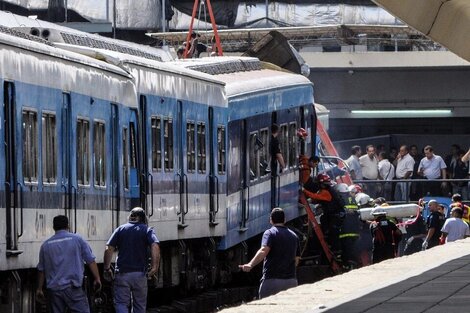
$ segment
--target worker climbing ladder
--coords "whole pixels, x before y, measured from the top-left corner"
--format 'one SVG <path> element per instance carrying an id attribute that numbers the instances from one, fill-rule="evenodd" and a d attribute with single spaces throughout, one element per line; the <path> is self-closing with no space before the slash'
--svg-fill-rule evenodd
<path id="1" fill-rule="evenodd" d="M 184 58 L 187 58 L 189 49 L 190 49 L 191 36 L 193 32 L 194 20 L 199 7 L 200 12 L 203 6 L 205 11 L 206 7 L 207 2 L 207 9 L 209 13 L 211 23 L 214 34 L 216 49 L 215 51 L 217 56 L 222 56 L 223 52 L 219 35 L 217 30 L 217 26 L 215 22 L 215 18 L 213 12 L 210 0 L 202 0 L 199 6 L 199 0 L 195 0 L 193 7 L 191 20 L 186 41 L 187 43 L 185 47 L 184 54 Z"/>
<path id="2" fill-rule="evenodd" d="M 315 217 L 315 215 L 309 204 L 305 195 L 303 191 L 301 191 L 299 197 L 300 202 L 305 208 L 308 218 L 309 222 L 310 222 L 321 245 L 327 259 L 333 272 L 337 274 L 341 273 L 341 269 L 336 261 L 334 256 L 327 243 L 325 240 L 323 233 L 320 226 Z"/>

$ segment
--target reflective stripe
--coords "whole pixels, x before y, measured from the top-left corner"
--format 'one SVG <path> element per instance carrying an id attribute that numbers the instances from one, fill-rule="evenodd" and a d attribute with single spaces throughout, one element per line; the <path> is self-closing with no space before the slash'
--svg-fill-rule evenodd
<path id="1" fill-rule="evenodd" d="M 347 205 L 343 206 L 347 209 L 356 210 L 358 209 L 358 206 L 356 205 L 351 204 L 353 205 Z"/>
<path id="2" fill-rule="evenodd" d="M 359 237 L 359 234 L 353 233 L 347 233 L 343 234 L 340 234 L 339 237 L 340 239 L 350 237 Z"/>

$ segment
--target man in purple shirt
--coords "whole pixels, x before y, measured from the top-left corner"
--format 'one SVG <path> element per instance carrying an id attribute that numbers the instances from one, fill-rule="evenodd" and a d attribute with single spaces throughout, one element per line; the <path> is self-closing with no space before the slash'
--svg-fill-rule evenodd
<path id="1" fill-rule="evenodd" d="M 146 313 L 147 291 L 147 276 L 151 277 L 158 272 L 160 253 L 159 242 L 152 228 L 146 226 L 146 216 L 144 210 L 139 207 L 132 209 L 128 218 L 129 222 L 118 227 L 109 238 L 104 255 L 104 275 L 112 276 L 110 267 L 112 258 L 115 251 L 119 252 L 116 262 L 114 286 L 114 301 L 116 313 L 128 313 L 131 307 L 133 313 Z M 151 267 L 147 274 L 147 264 L 148 260 L 147 251 L 150 247 L 151 257 Z"/>
<path id="2" fill-rule="evenodd" d="M 300 250 L 299 241 L 297 235 L 285 226 L 285 215 L 282 208 L 274 208 L 271 213 L 270 220 L 272 227 L 264 232 L 262 240 L 261 247 L 250 262 L 239 266 L 243 271 L 248 272 L 259 263 L 264 260 L 263 267 L 263 274 L 259 291 L 259 297 L 260 299 L 277 293 L 286 289 L 297 286 L 296 271 L 296 267 L 300 259 Z"/>
<path id="3" fill-rule="evenodd" d="M 38 268 L 38 288 L 36 292 L 37 299 L 45 299 L 43 289 L 44 281 L 47 282 L 46 286 L 51 306 L 51 313 L 64 313 L 68 307 L 72 312 L 90 313 L 90 310 L 86 294 L 82 288 L 84 268 L 84 262 L 88 265 L 94 277 L 94 285 L 95 289 L 101 289 L 101 284 L 100 277 L 95 258 L 88 243 L 81 237 L 68 231 L 69 223 L 67 216 L 60 215 L 53 218 L 53 227 L 55 234 L 43 243 L 40 249 Z"/>

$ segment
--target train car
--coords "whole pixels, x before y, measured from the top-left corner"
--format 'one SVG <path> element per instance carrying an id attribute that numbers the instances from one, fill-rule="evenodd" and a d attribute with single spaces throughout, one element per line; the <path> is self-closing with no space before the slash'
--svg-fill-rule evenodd
<path id="1" fill-rule="evenodd" d="M 278 206 L 285 208 L 288 221 L 306 214 L 298 206 L 298 182 L 297 157 L 299 153 L 313 153 L 316 123 L 313 101 L 313 86 L 306 78 L 277 69 L 254 58 L 240 57 L 221 57 L 169 62 L 161 62 L 145 56 L 78 45 L 86 41 L 63 32 L 55 33 L 51 29 L 48 41 L 25 34 L 5 29 L 0 34 L 2 65 L 1 74 L 4 102 L 3 116 L 6 123 L 0 134 L 5 140 L 0 162 L 3 172 L 3 213 L 7 218 L 1 229 L 2 268 L 2 291 L 11 298 L 5 308 L 17 308 L 20 295 L 23 311 L 30 312 L 33 300 L 33 276 L 40 244 L 53 233 L 49 224 L 55 214 L 65 214 L 71 218 L 71 230 L 81 234 L 90 242 L 100 264 L 105 242 L 115 227 L 126 220 L 129 210 L 135 206 L 143 206 L 162 243 L 162 260 L 157 286 L 162 288 L 178 286 L 185 290 L 212 286 L 219 282 L 228 282 L 238 263 L 246 254 L 246 241 L 262 233 L 268 226 L 271 207 Z M 274 122 L 280 125 L 279 138 L 287 167 L 283 173 L 272 173 L 269 167 L 270 127 Z M 295 133 L 300 126 L 308 130 L 310 141 L 299 141 Z M 15 290 L 24 290 L 19 296 Z"/>
<path id="2" fill-rule="evenodd" d="M 50 43 L 36 37 L 22 34 L 8 28 L 0 27 L 0 84 L 3 106 L 0 115 L 3 122 L 0 133 L 3 143 L 0 147 L 0 290 L 2 297 L 0 312 L 34 312 L 34 291 L 36 287 L 36 267 L 41 243 L 53 234 L 52 220 L 55 215 L 64 214 L 70 218 L 71 231 L 79 233 L 90 243 L 97 257 L 97 262 L 102 262 L 102 252 L 110 233 L 119 222 L 116 212 L 122 209 L 128 210 L 138 198 L 132 199 L 131 187 L 125 185 L 126 173 L 121 170 L 128 163 L 129 173 L 137 169 L 132 167 L 134 156 L 125 146 L 132 145 L 137 146 L 136 138 L 137 113 L 136 90 L 131 76 L 119 67 L 53 47 Z M 113 132 L 120 128 L 124 132 Z"/>

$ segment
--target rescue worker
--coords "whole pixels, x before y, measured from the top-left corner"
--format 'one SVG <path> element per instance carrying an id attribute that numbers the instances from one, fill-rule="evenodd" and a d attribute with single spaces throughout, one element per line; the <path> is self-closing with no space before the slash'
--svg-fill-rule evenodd
<path id="1" fill-rule="evenodd" d="M 309 191 L 315 193 L 320 189 L 320 185 L 316 179 L 315 173 L 319 162 L 319 157 L 315 156 L 309 158 L 304 155 L 299 155 L 300 171 L 300 180 L 304 188 Z M 314 175 L 312 178 L 312 174 Z"/>
<path id="2" fill-rule="evenodd" d="M 341 232 L 339 236 L 341 244 L 343 267 L 350 269 L 357 268 L 360 263 L 358 250 L 357 247 L 357 240 L 359 240 L 362 223 L 359 216 L 358 207 L 354 198 L 350 195 L 347 184 L 342 183 L 337 185 L 336 184 L 336 189 L 342 199 L 344 204 L 345 216 L 341 229 Z"/>
<path id="3" fill-rule="evenodd" d="M 338 257 L 341 253 L 341 245 L 339 239 L 340 231 L 343 221 L 345 213 L 343 204 L 340 196 L 333 186 L 331 179 L 328 175 L 322 173 L 316 176 L 320 189 L 314 193 L 302 187 L 302 189 L 307 197 L 311 199 L 315 202 L 321 205 L 323 213 L 320 219 L 322 230 L 333 253 Z"/>
<path id="4" fill-rule="evenodd" d="M 425 238 L 422 245 L 422 251 L 439 245 L 439 239 L 441 236 L 441 230 L 445 221 L 445 216 L 439 212 L 439 203 L 433 199 L 428 202 L 428 206 L 430 211 L 431 212 L 427 218 L 427 222 L 426 222 L 428 230 Z"/>
<path id="5" fill-rule="evenodd" d="M 469 216 L 470 212 L 470 208 L 462 202 L 463 200 L 462 196 L 461 195 L 456 193 L 452 197 L 452 202 L 450 205 L 450 209 L 452 210 L 453 208 L 458 207 L 462 209 L 462 220 L 468 224 L 470 224 Z"/>
<path id="6" fill-rule="evenodd" d="M 396 247 L 402 236 L 401 232 L 393 222 L 387 220 L 386 215 L 386 211 L 382 208 L 378 207 L 371 212 L 375 219 L 370 225 L 370 230 L 372 237 L 373 246 L 372 251 L 372 263 L 374 264 L 382 261 L 388 259 L 394 258 L 396 253 Z"/>

